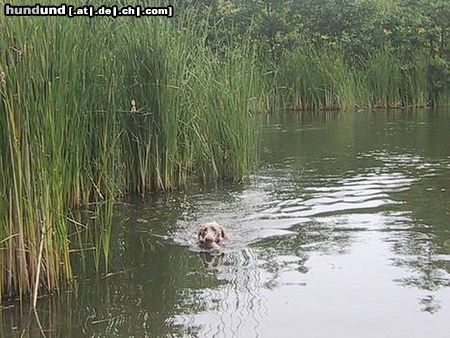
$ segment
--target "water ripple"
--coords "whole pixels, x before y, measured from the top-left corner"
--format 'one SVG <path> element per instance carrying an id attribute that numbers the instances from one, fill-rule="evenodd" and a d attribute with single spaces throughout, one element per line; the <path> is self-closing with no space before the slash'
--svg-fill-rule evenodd
<path id="1" fill-rule="evenodd" d="M 407 190 L 415 180 L 400 173 L 385 173 L 376 175 L 375 174 L 359 175 L 344 179 L 332 186 L 307 187 L 302 194 L 302 198 L 287 199 L 270 208 L 260 212 L 256 218 L 262 219 L 307 218 L 317 217 L 335 213 L 339 213 L 354 212 L 358 210 L 377 209 L 389 205 L 400 203 L 391 197 L 391 193 Z"/>

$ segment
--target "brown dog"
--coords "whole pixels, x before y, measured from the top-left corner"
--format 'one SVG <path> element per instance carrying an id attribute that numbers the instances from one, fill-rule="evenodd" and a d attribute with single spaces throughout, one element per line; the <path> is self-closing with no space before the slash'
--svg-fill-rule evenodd
<path id="1" fill-rule="evenodd" d="M 211 249 L 218 250 L 229 238 L 225 232 L 222 226 L 215 222 L 206 223 L 202 225 L 199 231 L 198 236 L 198 242 L 200 247 L 207 249 Z"/>

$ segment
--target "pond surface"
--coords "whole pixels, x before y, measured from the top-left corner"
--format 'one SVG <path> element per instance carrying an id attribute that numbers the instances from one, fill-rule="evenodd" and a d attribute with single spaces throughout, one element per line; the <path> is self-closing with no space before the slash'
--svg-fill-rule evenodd
<path id="1" fill-rule="evenodd" d="M 187 191 L 152 198 L 145 202 L 118 205 L 115 220 L 118 231 L 114 244 L 110 273 L 106 278 L 79 272 L 77 291 L 58 296 L 40 299 L 38 315 L 44 334 L 53 337 L 146 337 L 169 336 L 240 337 L 450 337 L 450 112 L 362 112 L 357 113 L 284 114 L 266 116 L 262 122 L 261 167 L 245 185 L 220 184 L 206 188 L 194 187 Z M 40 336 L 40 329 L 34 314 L 17 305 L 1 312 L 0 336 Z M 199 223 L 215 220 L 227 228 L 232 240 L 222 254 L 201 254 L 194 243 Z"/>

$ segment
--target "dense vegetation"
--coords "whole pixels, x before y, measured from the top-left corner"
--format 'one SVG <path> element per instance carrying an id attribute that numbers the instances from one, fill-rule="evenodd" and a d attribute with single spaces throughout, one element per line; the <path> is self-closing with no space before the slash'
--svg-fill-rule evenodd
<path id="1" fill-rule="evenodd" d="M 266 78 L 272 89 L 271 102 L 274 107 L 309 109 L 335 108 L 352 109 L 356 107 L 402 107 L 407 106 L 450 105 L 450 2 L 443 0 L 250 0 L 226 0 L 222 1 L 192 1 L 196 4 L 203 3 L 209 16 L 202 12 L 197 19 L 206 18 L 211 27 L 208 43 L 214 49 L 220 49 L 231 44 L 240 44 L 249 40 L 260 47 L 259 54 L 266 71 L 274 76 Z"/>
<path id="2" fill-rule="evenodd" d="M 449 4 L 445 0 L 380 2 L 373 0 L 331 0 L 256 1 L 183 1 L 175 5 L 176 18 L 111 19 L 106 17 L 92 19 L 78 18 L 0 17 L 0 296 L 35 294 L 40 285 L 52 290 L 72 279 L 70 251 L 93 249 L 96 266 L 107 263 L 110 239 L 112 203 L 117 197 L 132 193 L 143 195 L 152 190 L 170 190 L 184 183 L 189 177 L 242 179 L 254 164 L 257 154 L 255 150 L 257 139 L 252 125 L 251 112 L 282 108 L 311 109 L 444 105 L 449 105 L 449 25 L 450 13 Z M 92 225 L 75 212 L 81 205 Z"/>

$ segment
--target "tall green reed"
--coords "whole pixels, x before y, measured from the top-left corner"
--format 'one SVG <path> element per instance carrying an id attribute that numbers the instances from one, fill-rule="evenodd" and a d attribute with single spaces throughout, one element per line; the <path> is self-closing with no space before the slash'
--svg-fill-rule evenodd
<path id="1" fill-rule="evenodd" d="M 246 45 L 239 51 L 230 48 L 219 56 L 203 46 L 208 31 L 190 18 L 179 21 L 179 27 L 167 22 L 141 21 L 133 29 L 135 43 L 127 46 L 127 37 L 131 34 L 130 27 L 124 27 L 124 56 L 131 61 L 123 64 L 128 96 L 137 102 L 137 110 L 124 122 L 124 152 L 137 154 L 126 164 L 127 179 L 138 193 L 146 190 L 146 185 L 168 190 L 184 182 L 192 174 L 198 174 L 202 177 L 232 177 L 238 180 L 248 171 L 255 158 L 255 151 L 248 150 L 254 142 L 253 128 L 250 111 L 261 103 L 262 77 L 257 66 L 256 54 Z M 133 81 L 137 78 L 141 79 L 140 84 Z"/>
<path id="2" fill-rule="evenodd" d="M 282 62 L 276 78 L 277 88 L 285 88 L 281 92 L 284 102 L 291 102 L 291 108 L 305 110 L 332 109 L 349 109 L 353 108 L 356 102 L 355 93 L 355 80 L 353 72 L 345 63 L 343 58 L 340 53 L 327 51 L 322 51 L 312 47 L 306 47 L 287 54 Z"/>
<path id="3" fill-rule="evenodd" d="M 67 213 L 69 208 L 78 206 L 100 192 L 109 190 L 104 182 L 111 174 L 111 170 L 105 168 L 104 158 L 95 152 L 105 153 L 101 146 L 111 148 L 110 133 L 114 131 L 107 117 L 95 125 L 95 105 L 102 101 L 107 105 L 108 99 L 94 87 L 99 83 L 97 69 L 98 65 L 107 55 L 101 55 L 98 45 L 102 38 L 92 31 L 86 19 L 80 26 L 61 19 L 19 18 L 2 18 L 1 36 L 3 48 L 0 67 L 5 74 L 5 80 L 2 89 L 2 108 L 0 112 L 5 123 L 2 127 L 2 193 L 8 211 L 2 215 L 1 226 L 2 238 L 11 238 L 4 242 L 5 248 L 2 253 L 2 260 L 5 267 L 3 278 L 5 290 L 10 296 L 17 292 L 20 296 L 34 291 L 36 285 L 44 284 L 50 289 L 58 288 L 61 282 L 72 279 L 69 251 Z M 108 79 L 102 90 L 111 86 L 113 81 Z"/>
<path id="4" fill-rule="evenodd" d="M 93 257 L 96 268 L 107 267 L 111 243 L 113 200 L 127 193 L 144 194 L 151 190 L 175 188 L 195 174 L 205 179 L 223 177 L 241 180 L 253 165 L 256 158 L 254 129 L 250 112 L 262 102 L 263 86 L 255 52 L 248 46 L 227 50 L 219 56 L 204 46 L 206 31 L 187 16 L 174 21 L 163 18 L 142 18 L 134 20 L 99 18 L 94 19 L 30 18 L 0 17 L 0 72 L 5 72 L 1 79 L 0 122 L 0 283 L 2 296 L 23 296 L 35 292 L 41 286 L 54 291 L 73 279 L 70 251 L 94 248 Z M 80 207 L 92 209 L 93 221 L 87 227 L 82 219 L 70 211 Z"/>
<path id="5" fill-rule="evenodd" d="M 279 66 L 275 80 L 275 90 L 273 94 L 278 107 L 306 110 L 335 109 L 351 110 L 359 107 L 392 108 L 415 107 L 425 107 L 431 104 L 442 105 L 445 99 L 438 99 L 446 95 L 441 91 L 435 96 L 431 83 L 429 56 L 421 52 L 414 55 L 408 60 L 402 60 L 391 51 L 384 49 L 371 56 L 366 60 L 362 60 L 356 64 L 350 64 L 345 61 L 341 53 L 336 51 L 328 52 L 312 47 L 305 47 L 286 55 Z"/>
<path id="6" fill-rule="evenodd" d="M 400 62 L 396 56 L 387 51 L 381 51 L 368 60 L 365 71 L 366 83 L 368 87 L 368 91 L 371 95 L 370 101 L 373 106 L 381 108 L 394 107 L 400 104 L 401 100 L 401 80 L 402 82 L 401 66 Z"/>

